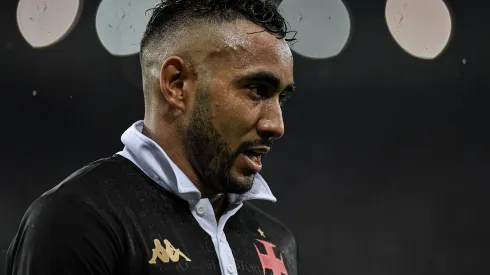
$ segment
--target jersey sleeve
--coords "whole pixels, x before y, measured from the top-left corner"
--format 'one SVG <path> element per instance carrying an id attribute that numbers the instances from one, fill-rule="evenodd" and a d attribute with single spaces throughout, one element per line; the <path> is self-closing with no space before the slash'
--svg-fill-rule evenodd
<path id="1" fill-rule="evenodd" d="M 7 255 L 7 275 L 49 275 L 54 274 L 65 275 L 108 275 L 117 273 L 117 264 L 121 249 L 120 248 L 117 230 L 108 220 L 105 213 L 99 210 L 88 201 L 79 196 L 54 193 L 40 197 L 30 206 L 22 220 L 18 231 L 10 245 Z"/>

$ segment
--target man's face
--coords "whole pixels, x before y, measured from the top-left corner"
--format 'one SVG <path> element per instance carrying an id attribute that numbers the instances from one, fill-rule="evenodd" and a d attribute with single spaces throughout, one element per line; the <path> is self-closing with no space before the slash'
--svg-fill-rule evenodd
<path id="1" fill-rule="evenodd" d="M 252 189 L 255 175 L 262 169 L 262 157 L 269 151 L 273 140 L 281 137 L 284 133 L 284 125 L 282 116 L 281 105 L 285 95 L 293 87 L 293 67 L 291 51 L 284 40 L 280 40 L 268 32 L 259 32 L 263 29 L 249 21 L 239 21 L 234 24 L 235 29 L 228 28 L 220 34 L 223 41 L 222 46 L 211 50 L 205 60 L 211 73 L 208 79 L 199 81 L 199 86 L 196 92 L 195 103 L 188 125 L 185 143 L 189 159 L 206 186 L 217 192 L 242 194 Z"/>

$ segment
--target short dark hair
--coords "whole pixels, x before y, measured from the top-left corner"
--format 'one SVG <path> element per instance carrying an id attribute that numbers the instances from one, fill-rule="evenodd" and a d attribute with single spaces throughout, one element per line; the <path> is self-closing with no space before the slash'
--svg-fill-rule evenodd
<path id="1" fill-rule="evenodd" d="M 165 39 L 166 33 L 173 30 L 184 23 L 197 18 L 205 18 L 215 23 L 232 22 L 238 19 L 243 19 L 248 20 L 264 28 L 264 30 L 276 35 L 278 39 L 284 39 L 288 42 L 296 41 L 296 31 L 289 30 L 289 25 L 279 11 L 279 0 L 161 0 L 163 1 L 153 8 L 153 12 L 142 38 L 140 48 L 140 54 L 152 39 Z M 286 38 L 288 33 L 294 33 L 293 38 Z"/>

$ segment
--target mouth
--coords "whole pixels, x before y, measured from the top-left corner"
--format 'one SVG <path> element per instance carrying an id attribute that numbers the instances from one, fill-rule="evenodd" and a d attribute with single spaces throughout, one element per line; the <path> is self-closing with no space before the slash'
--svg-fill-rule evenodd
<path id="1" fill-rule="evenodd" d="M 245 162 L 248 167 L 252 172 L 257 173 L 261 171 L 262 167 L 262 158 L 264 154 L 268 152 L 271 149 L 267 147 L 261 147 L 259 148 L 253 148 L 248 150 L 243 153 L 244 159 L 245 157 Z"/>

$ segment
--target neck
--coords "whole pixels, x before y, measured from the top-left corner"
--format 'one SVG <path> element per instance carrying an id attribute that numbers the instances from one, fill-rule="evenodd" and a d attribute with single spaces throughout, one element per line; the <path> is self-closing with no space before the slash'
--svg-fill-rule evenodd
<path id="1" fill-rule="evenodd" d="M 219 219 L 224 212 L 225 212 L 228 207 L 228 201 L 226 195 L 221 193 L 222 194 L 218 194 L 210 198 L 210 201 L 213 207 L 217 223 L 218 221 L 219 223 Z"/>

